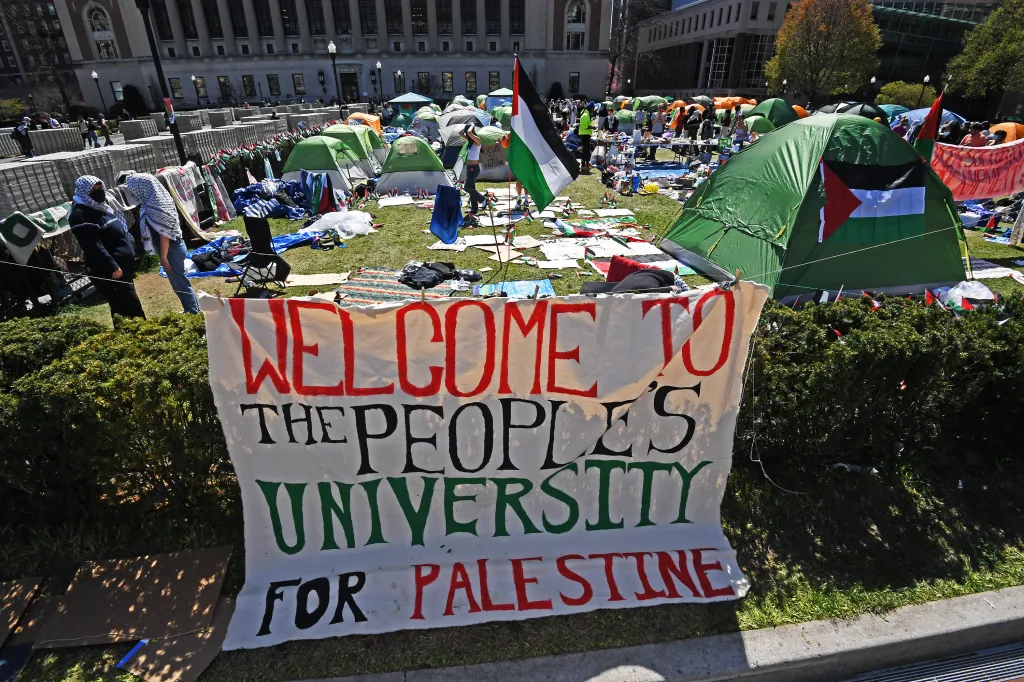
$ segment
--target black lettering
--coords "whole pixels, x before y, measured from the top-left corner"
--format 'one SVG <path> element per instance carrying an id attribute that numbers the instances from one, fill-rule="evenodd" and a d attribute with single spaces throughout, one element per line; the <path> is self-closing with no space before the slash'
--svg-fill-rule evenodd
<path id="1" fill-rule="evenodd" d="M 672 392 L 685 390 L 692 391 L 699 397 L 701 384 L 697 383 L 694 387 L 681 387 L 663 386 L 658 388 L 655 394 L 653 405 L 656 414 L 663 417 L 676 417 L 684 419 L 687 424 L 687 432 L 679 443 L 666 449 L 660 448 L 654 445 L 652 439 L 649 444 L 648 453 L 655 451 L 667 454 L 673 454 L 679 452 L 691 441 L 695 431 L 696 421 L 688 415 L 666 412 L 666 404 L 667 398 Z"/>
<path id="2" fill-rule="evenodd" d="M 405 429 L 407 449 L 406 454 L 406 463 L 402 473 L 431 473 L 444 474 L 444 468 L 437 470 L 426 470 L 414 464 L 413 459 L 413 446 L 417 443 L 423 443 L 428 444 L 436 450 L 436 432 L 425 438 L 413 436 L 411 426 L 411 416 L 417 411 L 424 411 L 432 413 L 438 416 L 443 420 L 444 416 L 443 408 L 438 406 L 420 405 L 403 405 L 405 416 Z"/>
<path id="3" fill-rule="evenodd" d="M 634 400 L 602 403 L 606 410 L 606 432 L 599 438 L 590 455 L 616 456 L 623 457 L 632 457 L 632 445 L 621 451 L 612 450 L 605 445 L 603 439 L 611 429 L 615 419 L 613 419 L 614 411 L 619 407 L 632 404 Z M 628 409 L 618 419 L 624 426 L 628 426 Z"/>
<path id="4" fill-rule="evenodd" d="M 360 467 L 356 475 L 364 475 L 378 473 L 370 466 L 369 455 L 369 439 L 384 439 L 390 436 L 396 431 L 398 420 L 396 411 L 392 406 L 385 404 L 376 404 L 363 406 L 351 406 L 355 416 L 357 437 L 360 451 Z M 366 413 L 372 410 L 377 410 L 383 413 L 385 420 L 385 427 L 383 431 L 378 433 L 372 433 L 367 430 Z"/>
<path id="5" fill-rule="evenodd" d="M 344 415 L 344 408 L 339 406 L 317 406 L 316 409 L 321 427 L 321 443 L 347 443 L 347 436 L 339 440 L 332 439 L 328 433 L 328 428 L 332 426 L 331 422 L 327 421 L 324 416 L 324 412 L 328 410 L 337 410 L 342 418 Z"/>
<path id="6" fill-rule="evenodd" d="M 565 404 L 565 401 L 549 400 L 551 407 L 550 412 L 551 416 L 549 434 L 549 440 L 544 462 L 541 467 L 542 470 L 560 468 L 567 463 L 558 463 L 554 461 L 553 453 L 556 430 L 557 413 L 561 406 Z"/>
<path id="7" fill-rule="evenodd" d="M 257 633 L 257 637 L 270 634 L 270 625 L 273 615 L 275 601 L 283 601 L 283 595 L 280 590 L 284 587 L 292 587 L 297 586 L 301 583 L 301 579 L 295 579 L 293 580 L 270 582 L 265 600 L 265 613 L 260 628 Z"/>
<path id="8" fill-rule="evenodd" d="M 330 586 L 328 578 L 322 577 L 303 583 L 296 592 L 295 626 L 299 629 L 308 629 L 317 623 L 323 616 L 328 608 L 330 596 Z M 312 611 L 308 611 L 308 598 L 311 592 L 315 592 L 318 600 L 316 607 Z"/>
<path id="9" fill-rule="evenodd" d="M 489 462 L 492 455 L 493 445 L 493 419 L 486 404 L 474 402 L 461 405 L 452 416 L 449 426 L 449 456 L 455 469 L 464 473 L 477 473 L 484 469 Z M 459 456 L 459 449 L 457 439 L 457 428 L 458 418 L 465 409 L 476 407 L 480 412 L 484 420 L 483 453 L 482 461 L 478 467 L 471 470 L 464 467 Z"/>
<path id="10" fill-rule="evenodd" d="M 310 405 L 298 404 L 304 413 L 304 417 L 292 417 L 292 403 L 285 403 L 283 406 L 284 419 L 290 443 L 296 443 L 297 441 L 294 436 L 293 425 L 297 423 L 306 423 L 307 433 L 306 445 L 316 444 L 316 440 L 312 435 L 312 417 L 311 419 L 312 408 Z"/>
<path id="11" fill-rule="evenodd" d="M 339 575 L 339 596 L 336 611 L 330 624 L 344 622 L 343 615 L 344 609 L 347 604 L 356 622 L 362 622 L 368 620 L 354 600 L 354 595 L 364 587 L 366 580 L 365 572 L 352 572 Z M 351 583 L 354 577 L 355 582 Z"/>
<path id="12" fill-rule="evenodd" d="M 528 400 L 513 398 L 502 398 L 498 400 L 502 407 L 503 431 L 503 461 L 497 470 L 507 470 L 518 471 L 517 467 L 510 461 L 510 430 L 514 428 L 532 430 L 542 425 L 545 417 L 545 411 L 540 403 Z M 534 406 L 534 417 L 532 423 L 526 424 L 513 424 L 512 419 L 513 406 L 516 403 Z"/>
<path id="13" fill-rule="evenodd" d="M 243 416 L 247 410 L 254 409 L 258 410 L 261 433 L 261 438 L 259 442 L 263 444 L 274 444 L 275 442 L 271 437 L 266 424 L 264 410 L 271 410 L 276 416 L 278 413 L 277 406 L 268 404 L 239 404 L 240 410 Z"/>

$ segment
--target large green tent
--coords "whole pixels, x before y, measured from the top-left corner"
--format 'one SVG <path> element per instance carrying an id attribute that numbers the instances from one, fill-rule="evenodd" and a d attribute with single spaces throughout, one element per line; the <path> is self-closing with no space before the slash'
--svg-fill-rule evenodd
<path id="1" fill-rule="evenodd" d="M 357 134 L 356 129 L 369 129 L 369 126 L 350 126 L 346 124 L 335 124 L 325 129 L 321 132 L 321 136 L 330 137 L 341 141 L 349 151 L 350 151 L 359 159 L 364 159 L 368 158 L 371 152 L 371 148 L 367 146 L 363 138 Z"/>
<path id="2" fill-rule="evenodd" d="M 452 178 L 445 170 L 440 159 L 427 142 L 421 138 L 413 135 L 406 135 L 398 138 L 392 143 L 378 183 L 378 191 L 384 193 L 396 189 L 399 193 L 423 190 L 433 194 L 438 185 L 453 186 Z"/>
<path id="3" fill-rule="evenodd" d="M 699 187 L 685 203 L 681 217 L 672 226 L 660 246 L 681 260 L 717 279 L 731 279 L 738 268 L 746 278 L 768 285 L 778 300 L 825 291 L 912 293 L 965 279 L 963 260 L 967 247 L 950 191 L 910 145 L 886 127 L 862 116 L 825 115 L 800 119 L 764 137 L 732 158 Z"/>
<path id="4" fill-rule="evenodd" d="M 283 168 L 282 172 L 305 170 L 311 171 L 318 170 L 336 170 L 348 163 L 355 163 L 359 160 L 346 146 L 343 142 L 337 139 L 320 135 L 315 135 L 299 141 L 290 152 Z"/>
<path id="5" fill-rule="evenodd" d="M 492 117 L 498 120 L 504 128 L 510 127 L 511 123 L 512 111 L 511 105 L 504 105 L 493 108 L 490 113 Z"/>
<path id="6" fill-rule="evenodd" d="M 784 100 L 780 98 L 771 98 L 763 101 L 754 107 L 747 115 L 755 115 L 759 114 L 766 117 L 775 127 L 779 127 L 797 120 L 799 117 L 792 107 Z"/>
<path id="7" fill-rule="evenodd" d="M 638 98 L 637 108 L 641 109 L 647 112 L 653 112 L 657 111 L 659 106 L 663 105 L 667 107 L 669 100 L 663 97 L 653 95 Z"/>

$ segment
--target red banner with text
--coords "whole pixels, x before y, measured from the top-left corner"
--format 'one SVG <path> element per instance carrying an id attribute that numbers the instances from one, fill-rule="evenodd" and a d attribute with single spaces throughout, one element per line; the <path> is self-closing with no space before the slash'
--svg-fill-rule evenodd
<path id="1" fill-rule="evenodd" d="M 1024 191 L 1024 140 L 990 147 L 970 147 L 942 144 L 935 145 L 931 166 L 952 192 L 955 200 L 985 199 L 1009 195 Z"/>

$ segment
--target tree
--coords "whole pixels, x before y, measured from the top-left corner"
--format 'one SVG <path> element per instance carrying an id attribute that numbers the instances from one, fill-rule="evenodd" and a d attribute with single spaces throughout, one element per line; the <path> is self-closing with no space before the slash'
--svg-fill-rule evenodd
<path id="1" fill-rule="evenodd" d="M 930 107 L 937 98 L 937 92 L 933 86 L 922 83 L 910 83 L 903 81 L 895 81 L 883 85 L 875 99 L 876 104 L 894 104 L 904 106 L 910 109 L 914 109 L 922 107 Z"/>
<path id="2" fill-rule="evenodd" d="M 640 54 L 638 49 L 640 30 L 640 25 L 649 19 L 670 9 L 670 4 L 664 0 L 613 0 L 612 24 L 609 43 L 609 68 L 606 92 L 611 93 L 616 82 L 621 89 L 626 76 L 618 72 L 631 60 L 640 61 L 652 59 L 654 54 L 648 52 Z"/>
<path id="3" fill-rule="evenodd" d="M 1021 56 L 1024 51 L 1024 0 L 1006 0 L 983 22 L 966 34 L 964 50 L 949 63 L 947 74 L 953 78 L 948 89 L 968 96 L 979 97 L 995 92 L 1024 90 L 1024 61 Z"/>
<path id="4" fill-rule="evenodd" d="M 766 65 L 766 75 L 773 90 L 781 90 L 783 80 L 787 80 L 789 91 L 800 91 L 812 100 L 818 96 L 854 91 L 865 82 L 878 65 L 876 54 L 881 45 L 881 34 L 872 17 L 870 0 L 800 0 L 788 11 L 776 39 L 776 54 Z"/>
<path id="5" fill-rule="evenodd" d="M 49 109 L 59 109 L 66 113 L 71 110 L 71 103 L 66 90 L 66 80 L 71 78 L 69 54 L 65 62 L 66 46 L 59 43 L 64 40 L 56 14 L 46 15 L 42 4 L 33 6 L 26 3 L 1 2 L 0 9 L 8 23 L 12 39 L 16 38 L 20 46 L 24 69 L 31 94 L 35 99 L 35 104 Z"/>
<path id="6" fill-rule="evenodd" d="M 27 109 L 23 101 L 18 98 L 9 98 L 7 99 L 0 99 L 0 120 L 13 120 L 18 119 L 27 113 Z"/>

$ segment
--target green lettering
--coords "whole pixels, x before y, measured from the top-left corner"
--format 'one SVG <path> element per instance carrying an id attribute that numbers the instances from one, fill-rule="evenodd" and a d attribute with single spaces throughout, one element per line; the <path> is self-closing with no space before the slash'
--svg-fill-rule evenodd
<path id="1" fill-rule="evenodd" d="M 422 477 L 424 485 L 419 507 L 414 507 L 408 488 L 407 478 L 397 477 L 388 477 L 387 479 L 401 507 L 411 531 L 411 545 L 424 546 L 424 534 L 430 508 L 433 492 L 437 481 L 437 477 Z"/>
<path id="2" fill-rule="evenodd" d="M 486 485 L 486 479 L 482 478 L 473 477 L 469 478 L 444 478 L 445 489 L 444 494 L 444 501 L 446 528 L 446 535 L 463 532 L 476 536 L 476 519 L 469 522 L 459 522 L 455 520 L 454 507 L 456 502 L 463 501 L 476 501 L 476 495 L 456 495 L 456 488 L 461 485 Z"/>
<path id="3" fill-rule="evenodd" d="M 548 533 L 561 534 L 572 530 L 579 518 L 579 505 L 573 497 L 562 490 L 555 487 L 551 484 L 553 478 L 564 471 L 569 470 L 574 474 L 578 474 L 578 466 L 574 461 L 554 472 L 541 483 L 541 489 L 544 493 L 566 505 L 568 509 L 567 520 L 560 524 L 553 524 L 549 522 L 546 513 L 542 513 L 542 520 L 544 528 Z"/>
<path id="4" fill-rule="evenodd" d="M 506 509 L 510 508 L 516 514 L 523 526 L 524 534 L 539 533 L 540 531 L 532 522 L 522 505 L 521 498 L 532 491 L 533 485 L 528 479 L 512 478 L 491 478 L 490 482 L 497 486 L 497 495 L 495 505 L 495 537 L 509 536 L 506 525 Z M 521 489 L 511 494 L 507 488 L 512 485 L 518 485 Z"/>
<path id="5" fill-rule="evenodd" d="M 335 550 L 340 548 L 335 539 L 334 524 L 335 517 L 339 521 L 345 535 L 347 548 L 351 548 L 355 546 L 351 507 L 351 484 L 334 481 L 334 485 L 339 489 L 340 505 L 333 496 L 330 482 L 321 482 L 317 484 L 320 500 L 324 531 L 324 538 L 322 550 Z"/>
<path id="6" fill-rule="evenodd" d="M 284 483 L 290 501 L 293 524 L 296 535 L 296 541 L 293 546 L 289 546 L 284 539 L 280 514 L 277 505 L 277 496 L 281 483 L 255 480 L 259 487 L 268 505 L 273 530 L 278 547 L 284 553 L 290 555 L 295 554 L 302 550 L 305 543 L 302 507 L 304 492 L 307 483 Z"/>
<path id="7" fill-rule="evenodd" d="M 712 463 L 709 461 L 701 461 L 691 471 L 687 471 L 680 463 L 676 462 L 672 465 L 679 473 L 682 478 L 683 484 L 682 484 L 678 518 L 672 523 L 690 523 L 686 517 L 686 508 L 692 480 L 695 475 L 706 466 Z"/>
<path id="8" fill-rule="evenodd" d="M 630 462 L 627 471 L 641 470 L 643 477 L 640 510 L 640 520 L 636 527 L 656 525 L 650 520 L 650 511 L 654 474 L 660 471 L 671 473 L 673 469 L 673 464 L 654 461 Z"/>
<path id="9" fill-rule="evenodd" d="M 588 459 L 585 464 L 585 472 L 595 467 L 599 472 L 598 511 L 598 519 L 597 523 L 586 522 L 586 530 L 620 529 L 624 527 L 624 519 L 612 522 L 610 518 L 610 481 L 612 471 L 617 469 L 626 472 L 626 462 L 619 460 L 598 460 Z"/>
<path id="10" fill-rule="evenodd" d="M 379 544 L 386 543 L 382 533 L 381 521 L 378 504 L 378 490 L 381 479 L 365 481 L 360 483 L 367 495 L 369 504 L 371 528 L 369 537 L 364 545 Z"/>

